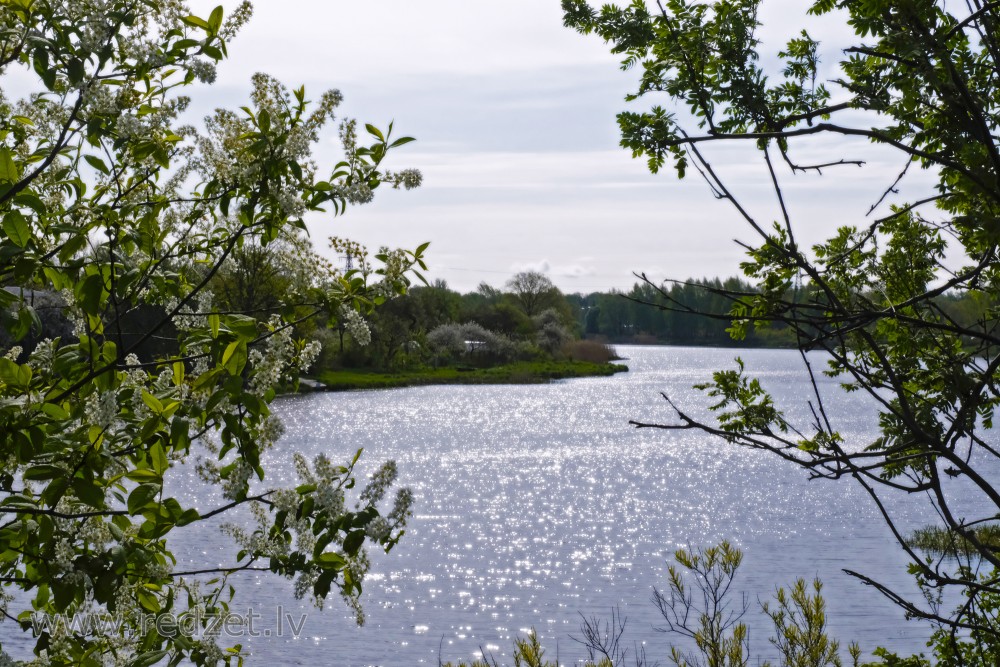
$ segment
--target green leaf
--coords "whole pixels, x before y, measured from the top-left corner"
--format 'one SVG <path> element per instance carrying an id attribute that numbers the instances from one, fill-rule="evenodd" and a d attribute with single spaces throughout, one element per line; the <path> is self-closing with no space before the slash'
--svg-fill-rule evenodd
<path id="1" fill-rule="evenodd" d="M 190 424 L 188 420 L 181 417 L 175 416 L 172 420 L 171 425 L 170 438 L 173 449 L 186 449 L 190 443 L 190 435 L 189 437 Z"/>
<path id="2" fill-rule="evenodd" d="M 184 362 L 179 360 L 170 365 L 172 366 L 174 373 L 174 386 L 178 387 L 184 384 L 184 372 L 185 374 Z"/>
<path id="3" fill-rule="evenodd" d="M 142 482 L 162 479 L 161 476 L 152 470 L 145 468 L 141 468 L 129 472 L 125 474 L 126 478 L 133 481 Z"/>
<path id="4" fill-rule="evenodd" d="M 214 8 L 209 17 L 208 22 L 210 28 L 213 34 L 217 34 L 222 26 L 223 16 L 223 8 L 221 5 Z"/>
<path id="5" fill-rule="evenodd" d="M 168 650 L 158 650 L 156 651 L 151 651 L 140 655 L 131 662 L 129 664 L 135 667 L 148 667 L 156 664 L 169 655 L 170 651 Z M 159 610 L 158 604 L 155 609 L 149 609 L 144 602 L 143 606 L 154 612 Z"/>
<path id="6" fill-rule="evenodd" d="M 100 172 L 106 175 L 110 174 L 110 170 L 102 159 L 93 155 L 85 155 L 84 158 L 87 163 Z"/>
<path id="7" fill-rule="evenodd" d="M 155 500 L 160 491 L 160 486 L 156 484 L 149 484 L 147 483 L 138 485 L 130 494 L 127 503 L 129 514 L 136 515 L 148 508 Z"/>
<path id="8" fill-rule="evenodd" d="M 189 15 L 182 18 L 182 22 L 189 26 L 201 28 L 207 31 L 211 32 L 211 26 L 205 20 L 193 15 Z"/>
<path id="9" fill-rule="evenodd" d="M 90 274 L 77 288 L 77 295 L 80 300 L 80 306 L 84 312 L 90 315 L 98 315 L 100 308 L 102 299 L 104 295 L 105 285 L 103 278 L 100 274 Z"/>
<path id="10" fill-rule="evenodd" d="M 382 132 L 378 128 L 371 124 L 366 124 L 365 126 L 367 131 L 372 135 L 384 142 L 385 138 Z"/>
<path id="11" fill-rule="evenodd" d="M 241 340 L 229 344 L 224 352 L 222 359 L 222 366 L 233 375 L 239 375 L 243 370 L 247 361 L 247 346 L 245 342 Z"/>
<path id="12" fill-rule="evenodd" d="M 67 72 L 70 83 L 75 84 L 79 83 L 85 75 L 85 70 L 83 62 L 78 58 L 71 58 L 67 64 Z"/>
<path id="13" fill-rule="evenodd" d="M 202 47 L 201 52 L 206 55 L 217 61 L 223 59 L 223 55 L 222 51 L 215 47 L 210 45 L 206 45 Z"/>
<path id="14" fill-rule="evenodd" d="M 183 511 L 176 519 L 176 526 L 181 527 L 194 522 L 200 519 L 200 514 L 194 508 Z"/>
<path id="15" fill-rule="evenodd" d="M 69 480 L 64 476 L 52 480 L 41 493 L 41 497 L 44 503 L 50 507 L 54 507 L 64 495 L 69 485 Z"/>
<path id="16" fill-rule="evenodd" d="M 104 507 L 105 503 L 104 490 L 92 479 L 77 477 L 72 480 L 72 487 L 74 492 L 78 498 L 91 507 L 96 509 L 100 509 Z"/>
<path id="17" fill-rule="evenodd" d="M 151 592 L 144 588 L 139 588 L 137 592 L 137 596 L 141 606 L 149 611 L 154 613 L 159 612 L 161 607 L 158 598 Z M 153 663 L 144 663 L 147 664 L 155 664 Z M 148 656 L 149 654 L 144 654 Z"/>
<path id="18" fill-rule="evenodd" d="M 16 362 L 6 358 L 0 358 L 0 381 L 11 387 L 19 389 L 28 389 L 33 372 L 30 366 L 17 364 Z"/>
<path id="19" fill-rule="evenodd" d="M 63 467 L 51 464 L 41 464 L 27 468 L 23 473 L 23 479 L 31 481 L 41 481 L 61 478 L 67 476 L 67 470 Z"/>
<path id="20" fill-rule="evenodd" d="M 227 328 L 239 335 L 242 340 L 249 341 L 255 340 L 258 334 L 258 325 L 256 320 L 250 317 L 241 315 L 234 315 L 226 317 L 226 324 Z"/>
<path id="21" fill-rule="evenodd" d="M 346 560 L 339 554 L 332 552 L 323 552 L 316 560 L 317 564 L 318 564 L 325 569 L 327 568 L 342 569 L 346 566 Z"/>
<path id="22" fill-rule="evenodd" d="M 142 400 L 154 413 L 158 415 L 162 413 L 164 408 L 160 400 L 146 389 L 142 389 Z"/>
<path id="23" fill-rule="evenodd" d="M 19 210 L 12 210 L 5 215 L 2 224 L 2 228 L 6 236 L 16 245 L 22 248 L 26 247 L 31 238 L 31 231 L 27 220 Z"/>
<path id="24" fill-rule="evenodd" d="M 19 181 L 20 177 L 19 171 L 13 159 L 11 151 L 5 147 L 0 147 L 0 182 L 15 183 Z"/>
<path id="25" fill-rule="evenodd" d="M 69 414 L 61 405 L 50 402 L 46 402 L 41 406 L 42 412 L 43 412 L 54 420 L 64 420 L 69 418 Z"/>
<path id="26" fill-rule="evenodd" d="M 161 475 L 167 470 L 169 464 L 162 443 L 158 441 L 153 444 L 149 451 L 151 463 L 155 471 Z"/>
<path id="27" fill-rule="evenodd" d="M 365 538 L 365 534 L 364 530 L 355 530 L 350 532 L 344 540 L 343 546 L 344 552 L 353 557 L 357 554 Z"/>
<path id="28" fill-rule="evenodd" d="M 47 215 L 47 209 L 44 203 L 37 195 L 29 191 L 24 191 L 14 197 L 15 204 L 32 209 L 37 215 L 42 216 Z"/>

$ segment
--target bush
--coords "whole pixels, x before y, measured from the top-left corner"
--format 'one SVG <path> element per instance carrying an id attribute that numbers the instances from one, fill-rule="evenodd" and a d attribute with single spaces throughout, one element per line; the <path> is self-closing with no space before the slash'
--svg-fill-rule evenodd
<path id="1" fill-rule="evenodd" d="M 488 330 L 474 321 L 462 324 L 451 323 L 438 326 L 427 335 L 427 344 L 433 354 L 435 362 L 442 362 L 446 363 L 460 359 L 470 363 L 504 363 L 519 358 L 524 348 L 502 334 Z"/>
<path id="2" fill-rule="evenodd" d="M 678 566 L 668 567 L 667 588 L 662 591 L 654 589 L 653 601 L 665 620 L 663 631 L 680 639 L 681 643 L 670 645 L 667 661 L 677 667 L 747 667 L 751 662 L 747 625 L 742 620 L 750 606 L 746 595 L 734 599 L 735 592 L 732 587 L 743 558 L 742 552 L 726 541 L 716 546 L 699 549 L 681 549 L 674 553 Z M 773 622 L 774 634 L 769 641 L 780 654 L 780 667 L 920 667 L 926 667 L 919 657 L 901 659 L 881 649 L 874 652 L 881 662 L 860 665 L 860 647 L 853 643 L 847 647 L 847 660 L 842 657 L 840 643 L 828 636 L 822 585 L 818 579 L 810 584 L 800 577 L 790 589 L 778 588 L 773 601 L 760 603 L 760 610 Z M 616 608 L 608 621 L 586 616 L 581 626 L 581 637 L 575 639 L 588 651 L 584 667 L 649 667 L 657 663 L 649 661 L 642 645 L 629 645 L 624 641 L 627 619 Z M 542 648 L 533 630 L 527 638 L 515 640 L 514 667 L 556 667 L 554 663 L 544 661 Z M 445 663 L 442 667 L 499 667 L 499 663 L 491 658 L 470 663 Z M 757 658 L 756 663 L 768 667 L 773 663 Z"/>
<path id="3" fill-rule="evenodd" d="M 532 319 L 536 329 L 535 339 L 538 346 L 551 355 L 555 355 L 572 337 L 564 325 L 561 316 L 556 310 L 548 308 Z"/>
<path id="4" fill-rule="evenodd" d="M 576 340 L 565 343 L 562 348 L 562 354 L 568 359 L 575 361 L 581 361 L 593 363 L 608 363 L 615 360 L 621 359 L 612 346 L 601 342 L 590 340 Z"/>

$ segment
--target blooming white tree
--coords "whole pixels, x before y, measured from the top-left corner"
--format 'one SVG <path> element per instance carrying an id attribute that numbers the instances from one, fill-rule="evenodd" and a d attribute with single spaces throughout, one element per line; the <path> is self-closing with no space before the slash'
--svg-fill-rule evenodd
<path id="1" fill-rule="evenodd" d="M 405 291 L 413 267 L 423 267 L 422 250 L 382 252 L 379 267 L 302 285 L 268 310 L 220 308 L 209 288 L 244 246 L 267 248 L 285 238 L 305 260 L 319 262 L 302 238 L 303 216 L 312 211 L 344 212 L 348 205 L 366 203 L 381 184 L 407 188 L 419 185 L 419 172 L 386 172 L 381 165 L 390 150 L 410 141 L 366 125 L 372 144 L 362 145 L 353 122 L 341 123 L 345 159 L 327 171 L 311 161 L 310 150 L 342 98 L 336 90 L 310 104 L 303 89 L 290 91 L 269 76 L 255 75 L 250 103 L 239 111 L 217 110 L 201 131 L 177 123 L 189 100 L 176 92 L 197 81 L 212 82 L 228 41 L 250 17 L 250 4 L 198 18 L 177 0 L 10 0 L 0 5 L 0 72 L 35 76 L 34 92 L 18 102 L 0 98 L 0 287 L 1 328 L 17 343 L 0 357 L 0 614 L 30 632 L 29 611 L 61 615 L 84 611 L 112 614 L 120 625 L 95 633 L 48 630 L 36 634 L 36 664 L 71 665 L 240 662 L 239 647 L 219 647 L 211 637 L 164 636 L 145 620 L 169 613 L 207 623 L 207 615 L 228 613 L 229 574 L 256 568 L 294 579 L 294 593 L 322 602 L 335 586 L 362 619 L 358 599 L 368 562 L 364 543 L 389 551 L 401 537 L 413 495 L 403 488 L 390 495 L 396 467 L 387 462 L 353 500 L 357 458 L 340 466 L 324 458 L 297 462 L 302 484 L 292 489 L 268 489 L 260 456 L 279 438 L 283 428 L 269 406 L 280 384 L 292 384 L 320 350 L 292 335 L 297 322 L 323 310 L 353 322 L 387 297 Z M 176 572 L 169 538 L 183 528 L 243 506 L 252 506 L 256 527 L 226 526 L 240 550 L 231 565 Z M 216 506 L 198 511 L 169 496 L 164 482 L 182 465 L 196 466 Z M 59 295 L 74 334 L 34 344 L 36 294 Z"/>

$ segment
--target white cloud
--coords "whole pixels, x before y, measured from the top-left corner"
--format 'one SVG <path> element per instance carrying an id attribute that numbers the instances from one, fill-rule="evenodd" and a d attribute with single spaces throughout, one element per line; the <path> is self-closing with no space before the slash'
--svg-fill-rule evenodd
<path id="1" fill-rule="evenodd" d="M 566 264 L 552 264 L 546 259 L 524 262 L 515 262 L 509 266 L 512 274 L 523 272 L 536 272 L 544 274 L 551 279 L 574 279 L 593 276 L 597 273 L 593 266 L 578 263 Z"/>
<path id="2" fill-rule="evenodd" d="M 717 202 L 693 170 L 680 182 L 669 168 L 656 177 L 619 146 L 615 114 L 628 106 L 621 98 L 634 86 L 636 71 L 623 73 L 601 39 L 564 29 L 557 1 L 513 0 L 501 4 L 446 0 L 385 4 L 338 0 L 297 0 L 293 2 L 258 2 L 256 18 L 232 45 L 217 86 L 197 91 L 195 115 L 218 105 L 237 107 L 245 102 L 250 73 L 265 70 L 292 84 L 305 83 L 311 98 L 329 86 L 342 88 L 347 102 L 341 112 L 384 127 L 394 118 L 397 132 L 419 139 L 389 158 L 393 168 L 413 166 L 423 169 L 426 185 L 414 192 L 381 192 L 375 203 L 333 220 L 314 217 L 309 223 L 317 240 L 335 233 L 369 244 L 412 247 L 429 240 L 430 277 L 443 278 L 458 289 L 473 289 L 481 280 L 500 285 L 519 268 L 544 266 L 556 284 L 568 291 L 630 287 L 635 269 L 679 278 L 735 274 L 743 255 L 732 239 L 755 242 L 754 233 L 727 202 Z M 794 152 L 802 163 L 861 157 L 870 163 L 863 169 L 844 167 L 827 170 L 823 176 L 781 173 L 784 194 L 802 244 L 817 242 L 840 224 L 866 225 L 868 208 L 892 182 L 902 165 L 862 140 L 809 140 Z M 705 153 L 748 210 L 766 226 L 782 217 L 759 156 L 749 142 L 739 146 L 705 146 Z M 814 35 L 830 41 L 823 51 L 828 68 L 841 56 L 835 48 L 848 32 L 840 22 L 829 18 L 801 20 L 805 7 L 797 0 L 764 3 L 761 17 L 770 27 L 760 34 L 771 53 L 805 24 Z M 913 173 L 894 201 L 921 196 L 931 184 L 927 174 Z M 335 128 L 330 127 L 315 157 L 321 165 L 336 162 Z M 196 0 L 195 11 L 209 12 L 218 0 Z"/>

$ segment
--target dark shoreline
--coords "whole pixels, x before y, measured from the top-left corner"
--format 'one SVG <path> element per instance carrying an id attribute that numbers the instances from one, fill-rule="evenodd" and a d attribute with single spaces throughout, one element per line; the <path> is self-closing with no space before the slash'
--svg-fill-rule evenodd
<path id="1" fill-rule="evenodd" d="M 382 373 L 359 369 L 347 369 L 323 372 L 309 380 L 317 381 L 321 386 L 305 387 L 300 385 L 300 391 L 346 391 L 364 389 L 398 388 L 416 386 L 454 384 L 539 384 L 561 379 L 608 376 L 629 370 L 626 365 L 614 363 L 597 363 L 570 361 L 520 362 L 487 368 L 451 367 L 425 369 L 392 373 Z"/>

